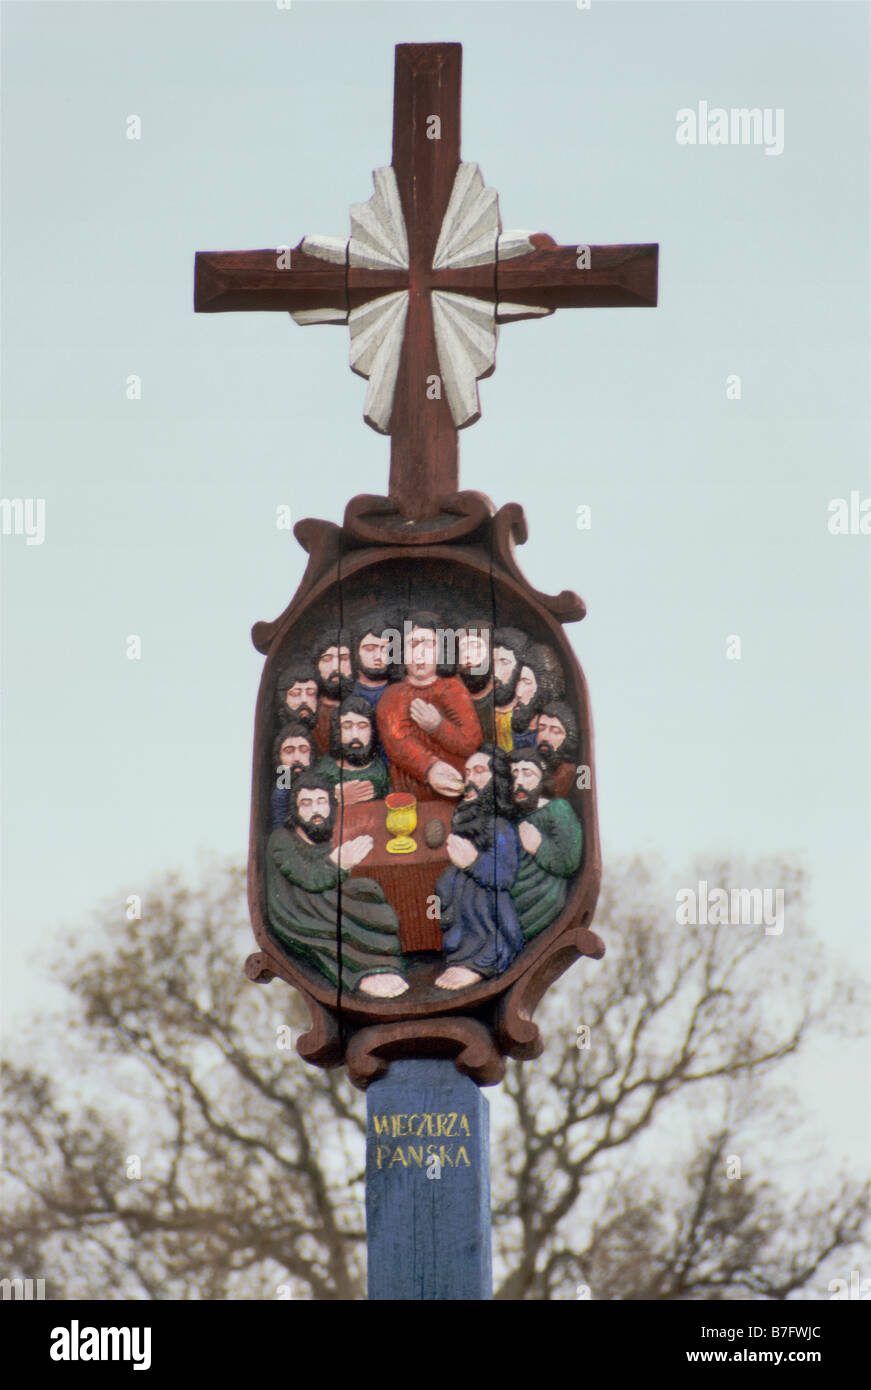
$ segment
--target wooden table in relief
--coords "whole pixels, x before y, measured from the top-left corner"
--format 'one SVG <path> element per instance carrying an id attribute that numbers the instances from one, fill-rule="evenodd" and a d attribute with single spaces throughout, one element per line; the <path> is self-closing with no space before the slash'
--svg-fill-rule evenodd
<path id="1" fill-rule="evenodd" d="M 386 829 L 387 806 L 383 800 L 348 805 L 337 819 L 334 843 L 338 843 L 340 826 L 342 841 L 364 834 L 372 835 L 375 842 L 373 850 L 353 871 L 353 877 L 369 877 L 378 882 L 399 917 L 402 952 L 442 950 L 442 932 L 438 919 L 427 915 L 427 902 L 434 895 L 436 881 L 450 863 L 444 843 L 437 849 L 428 848 L 423 836 L 424 827 L 434 818 L 440 820 L 445 830 L 445 839 L 451 831 L 451 820 L 456 803 L 444 799 L 417 804 L 417 825 L 412 835 L 418 847 L 415 851 L 399 855 L 388 852 L 386 845 L 394 835 Z"/>

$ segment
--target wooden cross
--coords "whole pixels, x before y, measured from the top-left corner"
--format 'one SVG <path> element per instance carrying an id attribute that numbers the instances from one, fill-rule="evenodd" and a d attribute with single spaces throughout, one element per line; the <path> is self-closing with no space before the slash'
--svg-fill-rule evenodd
<path id="1" fill-rule="evenodd" d="M 461 44 L 397 44 L 396 48 L 392 166 L 375 171 L 376 195 L 352 209 L 352 238 L 305 237 L 295 249 L 196 253 L 195 309 L 198 313 L 243 310 L 288 310 L 299 322 L 350 324 L 352 369 L 370 379 L 364 418 L 376 429 L 391 436 L 390 495 L 406 518 L 422 519 L 439 513 L 441 498 L 458 491 L 458 430 L 480 418 L 476 381 L 495 369 L 496 324 L 547 314 L 564 307 L 656 306 L 658 245 L 558 246 L 547 234 L 502 233 L 496 193 L 484 187 L 477 165 L 460 162 Z"/>

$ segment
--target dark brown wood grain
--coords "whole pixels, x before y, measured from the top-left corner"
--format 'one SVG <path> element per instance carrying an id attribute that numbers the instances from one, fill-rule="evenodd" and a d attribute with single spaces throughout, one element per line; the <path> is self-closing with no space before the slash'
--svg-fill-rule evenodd
<path id="1" fill-rule="evenodd" d="M 333 265 L 308 255 L 298 246 L 290 252 L 291 268 L 278 269 L 279 252 L 275 248 L 244 252 L 197 252 L 195 259 L 195 311 L 200 313 L 255 310 L 294 311 L 328 308 L 347 311 L 346 267 Z"/>
<path id="2" fill-rule="evenodd" d="M 452 1059 L 460 1073 L 467 1075 L 479 1085 L 493 1085 L 502 1080 L 505 1072 L 504 1056 L 498 1049 L 488 1028 L 475 1019 L 461 1017 L 429 1020 L 423 1023 L 392 1023 L 362 1029 L 355 1034 L 348 1047 L 345 1060 L 350 1080 L 358 1089 L 366 1090 L 371 1083 L 386 1074 L 390 1061 L 406 1057 L 442 1057 Z"/>
<path id="3" fill-rule="evenodd" d="M 391 420 L 390 491 L 405 516 L 428 516 L 437 510 L 439 495 L 458 489 L 457 434 L 444 392 L 439 399 L 427 398 L 426 381 L 440 372 L 432 319 L 429 278 L 439 233 L 460 160 L 461 45 L 399 45 L 396 51 L 393 142 L 393 162 L 405 217 L 409 246 L 409 309 Z M 427 120 L 437 115 L 441 127 L 439 140 L 427 138 Z"/>
<path id="4" fill-rule="evenodd" d="M 498 300 L 555 309 L 574 307 L 655 307 L 657 303 L 658 248 L 656 244 L 630 246 L 590 246 L 590 268 L 578 268 L 580 246 L 540 245 L 535 252 L 523 257 L 498 261 Z M 545 241 L 545 236 L 539 235 L 534 240 Z"/>
<path id="5" fill-rule="evenodd" d="M 427 297 L 433 288 L 468 295 L 491 302 L 503 301 L 550 309 L 576 307 L 654 307 L 657 302 L 658 245 L 590 246 L 590 268 L 578 269 L 578 247 L 552 244 L 520 258 L 501 259 L 491 265 L 434 270 L 427 266 L 412 268 L 411 272 L 349 268 L 328 264 L 296 247 L 292 250 L 290 269 L 277 269 L 278 249 L 243 252 L 197 252 L 195 259 L 195 310 L 202 313 L 253 310 L 294 311 L 327 307 L 346 310 L 360 307 L 374 298 L 412 287 L 428 312 Z"/>

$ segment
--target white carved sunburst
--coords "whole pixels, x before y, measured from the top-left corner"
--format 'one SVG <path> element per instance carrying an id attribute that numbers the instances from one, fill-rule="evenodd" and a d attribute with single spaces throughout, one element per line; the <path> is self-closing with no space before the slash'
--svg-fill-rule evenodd
<path id="1" fill-rule="evenodd" d="M 371 426 L 382 433 L 388 433 L 408 306 L 408 291 L 400 291 L 370 301 L 351 312 L 348 319 L 351 333 L 350 364 L 353 371 L 367 378 L 369 382 L 364 409 L 364 417 Z"/>
<path id="2" fill-rule="evenodd" d="M 473 162 L 459 165 L 440 231 L 433 262 L 433 269 L 457 268 L 492 263 L 495 258 L 497 239 L 501 228 L 496 190 L 485 188 L 479 167 Z"/>
<path id="3" fill-rule="evenodd" d="M 433 289 L 431 297 L 435 337 L 442 380 L 454 423 L 458 429 L 473 422 L 480 415 L 477 381 L 494 367 L 498 319 L 551 313 L 550 309 L 494 303 L 463 294 Z M 297 311 L 291 316 L 300 324 L 348 322 L 351 335 L 350 366 L 369 381 L 364 411 L 367 422 L 381 433 L 388 433 L 407 315 L 408 290 L 401 290 L 372 300 L 349 313 L 335 309 Z M 530 253 L 535 249 L 526 231 L 501 232 L 497 193 L 485 187 L 478 164 L 460 163 L 435 249 L 433 269 L 455 269 L 487 264 Z M 345 240 L 318 235 L 305 237 L 301 247 L 307 254 L 332 263 L 379 270 L 409 270 L 408 240 L 394 168 L 387 167 L 374 170 L 375 193 L 368 201 L 351 206 L 351 237 Z"/>
<path id="4" fill-rule="evenodd" d="M 351 265 L 371 269 L 409 269 L 409 257 L 407 235 L 396 177 L 392 166 L 374 170 L 373 177 L 376 192 L 367 202 L 351 205 L 352 234 L 349 247 Z"/>

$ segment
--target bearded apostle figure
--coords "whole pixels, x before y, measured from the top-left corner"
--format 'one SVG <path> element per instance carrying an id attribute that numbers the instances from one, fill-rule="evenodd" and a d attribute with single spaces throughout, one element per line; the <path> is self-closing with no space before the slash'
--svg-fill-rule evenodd
<path id="1" fill-rule="evenodd" d="M 318 702 L 317 721 L 314 727 L 314 738 L 320 752 L 324 754 L 329 752 L 332 713 L 342 699 L 352 694 L 355 682 L 351 661 L 351 638 L 348 632 L 331 629 L 321 634 L 314 643 L 312 655 L 317 671 Z"/>
<path id="2" fill-rule="evenodd" d="M 559 798 L 566 798 L 574 785 L 577 771 L 576 763 L 578 754 L 578 729 L 574 715 L 568 705 L 560 701 L 552 701 L 543 708 L 539 716 L 535 737 L 535 746 L 544 761 L 546 770 L 544 789 L 546 794 Z"/>
<path id="3" fill-rule="evenodd" d="M 444 630 L 441 619 L 432 612 L 413 613 L 404 624 L 406 678 L 386 689 L 377 706 L 377 721 L 381 742 L 390 763 L 393 791 L 412 793 L 419 800 L 432 799 L 433 795 L 451 798 L 459 796 L 464 790 L 463 766 L 466 758 L 481 744 L 481 729 L 472 699 L 463 682 L 452 674 L 439 674 L 452 669 L 439 662 L 439 638 L 444 646 Z"/>
<path id="4" fill-rule="evenodd" d="M 370 835 L 356 836 L 333 848 L 331 844 L 336 814 L 330 783 L 317 772 L 303 772 L 291 788 L 291 809 L 284 824 L 270 832 L 266 852 L 267 911 L 270 933 L 289 956 L 298 956 L 335 986 L 381 998 L 395 997 L 407 991 L 405 958 L 401 954 L 398 917 L 375 880 L 349 877 L 351 870 L 371 852 L 374 842 Z"/>
<path id="5" fill-rule="evenodd" d="M 434 981 L 437 987 L 454 991 L 502 973 L 523 948 L 524 940 L 520 919 L 510 892 L 518 867 L 518 840 L 509 818 L 512 813 L 511 781 L 505 752 L 491 744 L 485 744 L 466 760 L 464 797 L 454 812 L 446 849 L 453 865 L 438 878 L 434 890 L 439 901 L 444 950 L 449 967 Z"/>
<path id="6" fill-rule="evenodd" d="M 517 629 L 509 626 L 495 629 L 492 639 L 492 667 L 494 682 L 494 694 L 496 739 L 497 745 L 507 752 L 511 751 L 514 745 L 512 726 L 513 712 L 518 702 L 517 687 L 530 643 L 529 637 Z"/>
<path id="7" fill-rule="evenodd" d="M 388 611 L 365 614 L 352 629 L 351 660 L 355 676 L 353 696 L 367 700 L 372 710 L 376 752 L 384 754 L 375 722 L 375 713 L 379 701 L 390 683 L 401 676 L 403 670 L 390 662 L 391 635 L 395 633 L 395 620 Z"/>
<path id="8" fill-rule="evenodd" d="M 562 693 L 564 684 L 556 656 L 552 649 L 541 643 L 530 643 L 524 656 L 515 690 L 516 702 L 511 713 L 511 731 L 513 748 L 537 746 L 536 732 L 541 710 L 550 701 Z"/>
<path id="9" fill-rule="evenodd" d="M 376 747 L 377 741 L 374 710 L 365 698 L 350 696 L 332 711 L 330 752 L 320 759 L 316 768 L 333 786 L 335 799 L 349 805 L 372 799 L 383 799 L 390 790 L 390 781 L 386 766 Z"/>
<path id="10" fill-rule="evenodd" d="M 316 748 L 309 728 L 302 721 L 294 720 L 284 725 L 276 736 L 273 745 L 273 763 L 276 773 L 276 783 L 271 792 L 271 828 L 275 828 L 283 823 L 290 809 L 290 794 L 294 781 L 300 773 L 313 767 L 317 759 Z"/>
<path id="11" fill-rule="evenodd" d="M 494 686 L 491 657 L 493 626 L 487 619 L 473 618 L 458 629 L 456 636 L 457 644 L 458 673 L 470 694 L 480 723 L 483 739 L 490 744 L 496 741 L 496 731 L 494 701 Z"/>
<path id="12" fill-rule="evenodd" d="M 279 677 L 276 693 L 276 709 L 279 726 L 288 721 L 299 721 L 312 731 L 317 724 L 319 691 L 317 669 L 309 658 L 295 660 L 283 669 Z"/>
<path id="13" fill-rule="evenodd" d="M 550 799 L 542 795 L 546 761 L 536 749 L 515 749 L 509 756 L 515 811 L 520 848 L 517 875 L 511 887 L 511 895 L 520 918 L 525 939 L 530 940 L 558 917 L 568 899 L 569 879 L 580 867 L 582 852 L 582 828 L 569 802 L 558 798 Z"/>
<path id="14" fill-rule="evenodd" d="M 355 673 L 354 696 L 368 700 L 374 712 L 381 697 L 396 674 L 389 658 L 390 650 L 390 634 L 393 630 L 393 621 L 387 613 L 373 613 L 363 616 L 352 630 L 351 663 Z"/>

